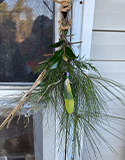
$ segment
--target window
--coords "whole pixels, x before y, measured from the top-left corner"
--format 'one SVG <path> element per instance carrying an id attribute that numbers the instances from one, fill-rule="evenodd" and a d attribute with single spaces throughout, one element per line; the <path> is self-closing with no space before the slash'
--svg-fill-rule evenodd
<path id="1" fill-rule="evenodd" d="M 53 1 L 45 0 L 14 0 L 12 1 L 8 0 L 4 0 L 1 4 L 0 0 L 0 97 L 4 95 L 15 94 L 27 90 L 27 84 L 31 86 L 31 83 L 23 83 L 26 82 L 34 82 L 40 73 L 35 73 L 36 65 L 40 62 L 49 58 L 52 56 L 53 50 L 47 46 L 53 42 L 53 6 L 54 8 Z M 42 121 L 37 118 L 42 116 L 35 113 L 34 115 L 30 115 L 29 120 L 29 125 L 25 128 L 24 122 L 27 123 L 27 118 L 25 115 L 29 108 L 24 106 L 24 110 L 20 117 L 19 123 L 17 125 L 18 115 L 13 119 L 8 129 L 4 128 L 0 131 L 0 160 L 30 160 L 28 159 L 36 160 L 43 159 L 43 140 Z M 4 114 L 0 109 L 0 124 L 4 120 L 8 113 Z"/>
<path id="2" fill-rule="evenodd" d="M 7 0 L 4 0 L 0 5 L 0 82 L 34 82 L 37 77 L 39 73 L 35 74 L 34 73 L 36 66 L 39 62 L 49 58 L 53 51 L 52 49 L 48 47 L 48 44 L 51 44 L 53 40 L 53 14 L 51 10 L 53 10 L 53 1 L 45 0 L 47 1 L 39 0 L 15 0 L 11 1 Z"/>

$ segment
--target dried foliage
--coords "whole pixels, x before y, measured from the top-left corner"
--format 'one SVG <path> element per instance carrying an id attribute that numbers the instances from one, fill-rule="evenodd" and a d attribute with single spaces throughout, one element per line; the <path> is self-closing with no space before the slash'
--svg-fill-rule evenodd
<path id="1" fill-rule="evenodd" d="M 80 157 L 82 145 L 86 145 L 86 153 L 90 156 L 89 146 L 91 147 L 94 153 L 95 157 L 97 152 L 102 156 L 99 148 L 96 143 L 96 141 L 103 142 L 110 148 L 113 153 L 116 153 L 112 146 L 109 144 L 98 128 L 99 127 L 104 130 L 120 139 L 117 135 L 115 135 L 106 128 L 109 127 L 115 130 L 109 123 L 110 120 L 124 120 L 124 118 L 113 115 L 107 102 L 117 100 L 123 105 L 125 106 L 124 100 L 125 98 L 125 86 L 115 81 L 102 77 L 94 66 L 87 60 L 84 57 L 81 59 L 75 56 L 75 54 L 72 49 L 70 42 L 67 41 L 67 27 L 69 28 L 70 25 L 68 19 L 70 9 L 65 11 L 63 4 L 70 6 L 72 1 L 62 1 L 55 1 L 62 4 L 61 12 L 64 19 L 59 22 L 63 23 L 61 27 L 60 35 L 60 39 L 57 43 L 49 45 L 52 48 L 59 48 L 50 59 L 40 63 L 38 67 L 38 72 L 42 72 L 34 84 L 28 92 L 26 92 L 14 109 L 0 127 L 1 130 L 6 123 L 10 123 L 14 115 L 19 111 L 20 107 L 27 103 L 30 104 L 31 108 L 29 111 L 33 109 L 36 111 L 42 110 L 42 115 L 46 112 L 53 112 L 56 114 L 59 124 L 57 129 L 58 131 L 57 135 L 58 143 L 57 147 L 61 155 L 65 154 L 65 160 L 69 157 L 68 159 L 75 158 L 76 154 Z M 66 73 L 69 72 L 70 74 L 69 78 L 71 82 L 72 93 L 74 100 L 74 110 L 72 114 L 68 114 L 65 106 L 64 93 L 64 82 L 66 78 Z M 69 151 L 69 144 L 70 146 L 70 154 Z M 87 73 L 94 73 L 92 74 L 85 74 Z M 86 138 L 82 139 L 84 135 Z M 65 21 L 65 26 L 63 22 L 63 21 Z M 61 153 L 64 151 L 66 153 Z"/>

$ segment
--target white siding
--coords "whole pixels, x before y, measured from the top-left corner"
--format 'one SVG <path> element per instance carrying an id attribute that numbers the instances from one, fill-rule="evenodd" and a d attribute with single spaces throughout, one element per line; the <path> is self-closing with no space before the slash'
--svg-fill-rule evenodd
<path id="1" fill-rule="evenodd" d="M 94 22 L 93 29 L 92 42 L 90 58 L 92 59 L 92 62 L 97 68 L 101 74 L 103 76 L 114 79 L 115 80 L 124 84 L 125 84 L 125 31 L 125 0 L 96 0 L 95 3 L 95 7 Z M 103 158 L 105 160 L 124 160 L 125 158 L 125 142 L 117 139 L 106 133 L 103 133 L 108 141 L 109 141 L 119 154 L 115 157 L 112 152 L 103 144 L 103 145 L 99 147 L 102 152 Z M 119 102 L 117 107 L 112 104 L 109 106 L 114 109 L 112 110 L 125 118 L 125 107 L 123 107 Z M 114 124 L 111 125 L 123 133 L 125 133 L 125 123 L 122 123 L 122 126 Z M 124 140 L 125 140 L 125 136 L 123 135 L 119 135 L 118 133 L 114 133 L 123 139 Z M 98 160 L 102 159 L 99 157 L 97 157 L 97 160 Z M 92 160 L 96 159 L 93 156 Z"/>
<path id="2" fill-rule="evenodd" d="M 93 28 L 96 29 L 114 30 L 125 30 L 125 0 L 96 0 L 95 9 L 95 13 L 94 24 Z"/>

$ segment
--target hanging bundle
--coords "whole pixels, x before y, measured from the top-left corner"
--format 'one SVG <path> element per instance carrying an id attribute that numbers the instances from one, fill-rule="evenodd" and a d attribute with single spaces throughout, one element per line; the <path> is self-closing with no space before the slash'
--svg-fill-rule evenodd
<path id="1" fill-rule="evenodd" d="M 71 2 L 74 0 L 63 0 L 59 1 L 57 0 L 53 0 L 56 2 L 61 4 L 62 6 L 60 10 L 61 14 L 60 25 L 60 30 L 66 30 L 70 28 L 71 28 L 71 18 L 69 14 L 69 13 L 71 9 Z"/>
<path id="2" fill-rule="evenodd" d="M 111 127 L 108 120 L 113 119 L 121 119 L 121 117 L 114 116 L 109 114 L 109 108 L 104 97 L 106 97 L 108 101 L 113 101 L 107 93 L 107 92 L 124 105 L 125 105 L 123 98 L 125 98 L 125 94 L 123 93 L 125 90 L 125 86 L 119 83 L 109 79 L 102 77 L 94 66 L 87 60 L 84 57 L 80 59 L 75 54 L 72 49 L 71 44 L 67 39 L 68 30 L 71 26 L 71 18 L 69 14 L 71 8 L 71 4 L 72 0 L 63 0 L 59 1 L 55 0 L 54 1 L 62 5 L 61 9 L 60 30 L 60 38 L 59 42 L 49 45 L 49 47 L 54 48 L 59 47 L 59 50 L 55 51 L 54 55 L 50 59 L 43 62 L 39 63 L 38 70 L 41 73 L 29 91 L 25 93 L 9 115 L 0 126 L 0 130 L 7 124 L 8 127 L 11 121 L 17 112 L 27 103 L 31 105 L 29 112 L 33 109 L 37 110 L 42 109 L 43 113 L 48 109 L 52 108 L 56 114 L 59 120 L 59 134 L 60 140 L 59 145 L 59 151 L 62 152 L 62 148 L 64 148 L 64 144 L 63 143 L 62 138 L 65 138 L 65 148 L 67 148 L 69 139 L 73 146 L 69 148 L 72 150 L 72 156 L 76 154 L 76 148 L 78 149 L 79 157 L 81 148 L 81 140 L 83 136 L 83 132 L 86 137 L 86 145 L 89 143 L 96 157 L 96 152 L 101 152 L 96 144 L 95 140 L 98 137 L 105 142 L 112 152 L 115 152 L 111 145 L 107 141 L 101 134 L 96 127 L 98 126 L 106 131 L 107 131 L 107 126 Z M 85 74 L 92 70 L 96 74 Z M 89 155 L 89 149 L 86 147 L 87 152 Z M 67 153 L 67 149 L 66 149 L 65 156 L 65 160 Z M 50 102 L 53 107 L 50 108 Z M 63 146 L 61 149 L 60 145 L 62 144 Z M 70 81 L 69 78 L 69 72 L 70 74 Z M 120 94 L 120 97 L 116 94 Z M 114 89 L 116 93 L 115 95 Z"/>

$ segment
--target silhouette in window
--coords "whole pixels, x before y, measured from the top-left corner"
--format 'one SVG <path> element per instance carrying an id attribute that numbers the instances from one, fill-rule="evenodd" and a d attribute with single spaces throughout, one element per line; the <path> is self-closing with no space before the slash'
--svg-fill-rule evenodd
<path id="1" fill-rule="evenodd" d="M 13 75 L 14 81 L 26 81 L 31 82 L 35 81 L 38 76 L 38 74 L 34 74 L 36 67 L 39 62 L 47 59 L 51 57 L 45 56 L 48 54 L 52 54 L 53 50 L 49 47 L 48 48 L 48 44 L 51 44 L 53 41 L 53 20 L 51 20 L 47 17 L 43 15 L 38 17 L 37 17 L 33 24 L 32 29 L 31 35 L 24 40 L 24 41 L 20 43 L 18 48 L 15 52 L 13 56 L 12 63 L 13 71 Z"/>

